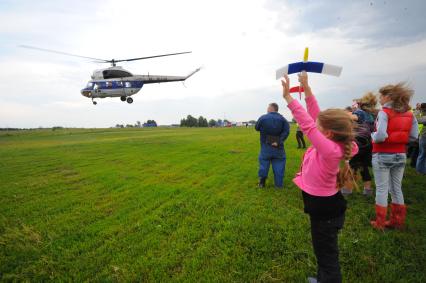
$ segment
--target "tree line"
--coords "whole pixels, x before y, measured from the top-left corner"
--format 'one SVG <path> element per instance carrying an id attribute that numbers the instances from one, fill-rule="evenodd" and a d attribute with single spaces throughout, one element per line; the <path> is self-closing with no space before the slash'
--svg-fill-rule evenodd
<path id="1" fill-rule="evenodd" d="M 229 121 L 225 119 L 226 120 L 217 119 L 219 120 L 212 119 L 208 120 L 205 117 L 201 116 L 198 118 L 191 116 L 193 115 L 189 115 L 185 118 L 181 119 L 180 124 L 181 127 L 220 127 L 226 125 L 231 122 L 229 122 Z"/>
<path id="2" fill-rule="evenodd" d="M 134 128 L 151 127 L 157 127 L 157 124 L 155 120 L 148 120 L 142 124 L 140 121 L 137 121 L 136 124 L 125 124 L 127 125 L 121 124 L 117 124 L 116 123 L 115 128 L 131 128 L 136 127 Z"/>

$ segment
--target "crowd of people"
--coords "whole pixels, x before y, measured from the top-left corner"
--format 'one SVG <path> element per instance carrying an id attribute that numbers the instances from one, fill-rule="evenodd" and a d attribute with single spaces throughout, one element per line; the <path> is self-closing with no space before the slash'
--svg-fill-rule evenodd
<path id="1" fill-rule="evenodd" d="M 377 96 L 370 92 L 358 99 L 354 100 L 352 106 L 345 109 L 329 109 L 321 111 L 309 85 L 307 73 L 303 72 L 298 75 L 305 94 L 306 109 L 290 95 L 290 81 L 287 75 L 282 79 L 283 97 L 297 124 L 296 138 L 299 148 L 306 148 L 304 134 L 312 145 L 304 153 L 301 166 L 293 181 L 301 189 L 305 212 L 309 215 L 310 220 L 312 243 L 318 266 L 317 276 L 308 278 L 308 282 L 342 282 L 342 277 L 339 264 L 338 233 L 343 227 L 345 219 L 346 200 L 359 185 L 358 174 L 362 180 L 362 193 L 367 197 L 373 195 L 371 168 L 373 173 L 375 186 L 375 218 L 369 222 L 373 228 L 382 231 L 386 229 L 403 229 L 407 212 L 402 191 L 402 181 L 408 156 L 420 177 L 426 174 L 426 130 L 423 126 L 426 122 L 426 103 L 417 104 L 415 109 L 410 108 L 410 100 L 415 92 L 404 83 L 389 85 L 380 88 Z M 278 105 L 272 102 L 268 108 L 268 113 L 259 118 L 255 129 L 260 132 L 261 149 L 259 156 L 259 187 L 264 189 L 270 164 L 273 168 L 275 186 L 282 189 L 286 157 L 283 144 L 289 135 L 289 124 L 285 118 L 278 113 Z M 391 198 L 389 219 L 387 219 L 389 193 Z"/>

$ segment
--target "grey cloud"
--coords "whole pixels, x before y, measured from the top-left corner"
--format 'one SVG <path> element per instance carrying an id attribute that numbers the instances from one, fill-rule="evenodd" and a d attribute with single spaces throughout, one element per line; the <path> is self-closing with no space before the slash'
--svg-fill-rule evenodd
<path id="1" fill-rule="evenodd" d="M 290 32 L 296 33 L 307 32 L 328 32 L 332 29 L 336 28 L 346 36 L 352 40 L 366 41 L 367 45 L 378 46 L 394 46 L 422 39 L 426 37 L 426 17 L 424 17 L 424 11 L 426 11 L 426 1 L 418 0 L 401 1 L 397 0 L 367 1 L 345 1 L 333 0 L 329 1 L 289 0 L 284 2 L 279 0 L 268 0 L 266 4 L 266 8 L 277 12 L 285 23 L 285 14 L 292 13 L 296 15 L 297 23 L 292 23 Z M 280 22 L 276 25 L 278 29 L 284 29 L 284 27 Z"/>

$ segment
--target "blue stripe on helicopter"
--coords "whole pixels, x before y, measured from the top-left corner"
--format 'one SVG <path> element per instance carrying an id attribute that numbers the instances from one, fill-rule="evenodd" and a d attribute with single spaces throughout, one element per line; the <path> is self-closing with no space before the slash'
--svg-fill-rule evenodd
<path id="1" fill-rule="evenodd" d="M 298 73 L 304 71 L 318 73 L 322 73 L 324 63 L 316 62 L 299 62 L 295 63 L 292 63 L 288 65 L 288 74 Z"/>
<path id="2" fill-rule="evenodd" d="M 97 84 L 99 89 L 105 90 L 110 89 L 116 89 L 135 88 L 142 88 L 144 83 L 143 81 L 107 81 L 109 82 L 104 81 L 101 81 L 97 82 L 91 82 L 94 84 L 90 87 L 87 87 L 82 90 L 92 90 L 94 89 L 94 85 Z M 107 84 L 111 84 L 112 85 L 107 85 Z"/>

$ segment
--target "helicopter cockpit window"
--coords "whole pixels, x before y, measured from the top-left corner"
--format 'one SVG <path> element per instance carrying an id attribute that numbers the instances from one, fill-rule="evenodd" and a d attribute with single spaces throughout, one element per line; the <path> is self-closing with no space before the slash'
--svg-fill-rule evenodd
<path id="1" fill-rule="evenodd" d="M 93 83 L 89 82 L 86 87 L 87 88 L 91 89 L 93 87 Z"/>
<path id="2" fill-rule="evenodd" d="M 120 78 L 127 77 L 131 77 L 132 75 L 132 74 L 126 71 L 120 70 L 105 70 L 102 72 L 103 74 L 104 79 Z"/>
<path id="3" fill-rule="evenodd" d="M 131 83 L 129 82 L 125 82 L 125 86 L 126 88 L 130 88 L 131 87 Z"/>

